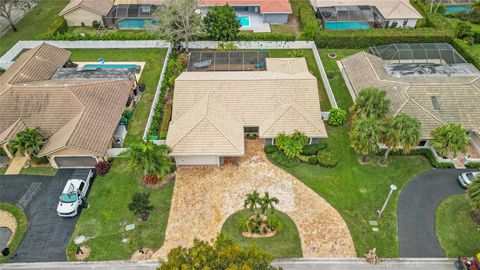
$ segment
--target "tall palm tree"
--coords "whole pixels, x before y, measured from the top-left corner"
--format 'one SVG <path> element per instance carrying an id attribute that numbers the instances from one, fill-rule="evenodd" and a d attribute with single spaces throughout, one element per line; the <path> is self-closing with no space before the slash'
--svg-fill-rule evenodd
<path id="1" fill-rule="evenodd" d="M 260 207 L 262 211 L 262 214 L 266 214 L 268 212 L 273 213 L 275 209 L 275 205 L 279 203 L 279 199 L 275 197 L 270 197 L 269 193 L 267 192 L 265 192 L 263 197 L 260 198 Z"/>
<path id="2" fill-rule="evenodd" d="M 34 153 L 39 154 L 44 139 L 40 132 L 39 128 L 30 128 L 18 133 L 14 139 L 10 143 L 10 145 L 14 151 L 18 151 L 27 155 L 29 155 L 30 149 Z"/>
<path id="3" fill-rule="evenodd" d="M 160 177 L 162 177 L 171 172 L 173 165 L 169 156 L 168 157 L 169 150 L 168 146 L 164 145 L 157 145 L 150 141 L 146 141 L 148 142 L 134 144 L 125 152 L 120 156 L 127 158 L 130 162 L 129 166 L 131 170 L 133 170 L 138 167 L 142 168 L 144 172 L 144 176 L 147 176 L 149 174 L 154 174 Z"/>
<path id="4" fill-rule="evenodd" d="M 384 144 L 387 146 L 382 163 L 386 164 L 388 156 L 391 150 L 395 150 L 402 146 L 403 152 L 406 154 L 410 152 L 412 147 L 418 144 L 421 134 L 421 123 L 415 118 L 405 114 L 398 114 L 387 122 L 385 133 L 383 139 Z"/>
<path id="5" fill-rule="evenodd" d="M 432 135 L 434 139 L 433 145 L 436 150 L 440 155 L 444 156 L 449 157 L 450 153 L 452 159 L 456 157 L 459 152 L 466 153 L 469 140 L 467 132 L 460 124 L 452 123 L 447 123 L 437 128 L 432 131 Z"/>
<path id="6" fill-rule="evenodd" d="M 480 216 L 480 177 L 477 176 L 471 183 L 468 187 L 467 190 L 467 196 L 470 202 L 470 204 L 475 215 Z"/>
<path id="7" fill-rule="evenodd" d="M 261 199 L 259 194 L 255 189 L 253 192 L 246 195 L 246 199 L 244 201 L 244 208 L 247 208 L 255 212 L 258 217 L 258 213 L 257 211 L 258 207 L 261 203 Z"/>
<path id="8" fill-rule="evenodd" d="M 350 142 L 352 147 L 356 152 L 360 154 L 363 162 L 367 162 L 369 154 L 377 153 L 380 149 L 378 144 L 381 142 L 383 129 L 383 125 L 381 121 L 373 117 L 367 118 L 362 117 L 356 120 L 352 123 L 352 127 L 349 133 Z"/>
<path id="9" fill-rule="evenodd" d="M 353 120 L 357 119 L 361 117 L 370 118 L 383 119 L 389 110 L 390 105 L 390 101 L 386 97 L 386 91 L 376 88 L 367 88 L 360 91 L 352 107 L 351 106 L 352 118 Z"/>

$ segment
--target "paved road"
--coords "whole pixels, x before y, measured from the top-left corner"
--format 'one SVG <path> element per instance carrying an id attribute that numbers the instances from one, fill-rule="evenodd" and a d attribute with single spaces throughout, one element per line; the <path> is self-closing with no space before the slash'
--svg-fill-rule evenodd
<path id="1" fill-rule="evenodd" d="M 456 179 L 458 175 L 467 170 L 443 169 L 432 169 L 430 171 L 416 175 L 407 185 L 400 194 L 397 209 L 398 228 L 399 250 L 399 256 L 403 258 L 413 258 L 444 257 L 446 256 L 438 241 L 435 230 L 435 212 L 440 202 L 450 195 L 459 194 L 466 192 L 461 188 Z"/>
<path id="2" fill-rule="evenodd" d="M 56 208 L 60 194 L 66 182 L 73 172 L 72 170 L 59 170 L 56 176 L 51 177 L 47 176 L 7 175 L 0 175 L 0 201 L 15 204 L 23 208 L 29 221 L 28 227 L 23 239 L 16 252 L 17 255 L 12 257 L 8 262 L 33 262 L 56 261 L 66 261 L 66 257 L 65 250 L 70 238 L 77 220 L 77 218 L 62 218 L 57 215 Z"/>

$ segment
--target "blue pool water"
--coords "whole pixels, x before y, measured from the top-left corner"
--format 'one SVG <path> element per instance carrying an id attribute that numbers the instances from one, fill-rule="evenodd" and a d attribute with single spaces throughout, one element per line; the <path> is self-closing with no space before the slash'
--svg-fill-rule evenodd
<path id="1" fill-rule="evenodd" d="M 144 29 L 145 27 L 145 22 L 150 19 L 126 19 L 122 20 L 117 23 L 119 29 Z M 154 20 L 152 20 L 152 25 L 156 26 L 158 25 L 158 21 Z"/>
<path id="2" fill-rule="evenodd" d="M 330 30 L 366 30 L 371 28 L 370 24 L 368 22 L 360 21 L 327 21 L 329 22 L 325 22 L 325 29 Z"/>
<path id="3" fill-rule="evenodd" d="M 471 11 L 471 10 L 470 6 L 445 6 L 445 13 L 448 14 L 460 13 L 461 12 L 470 13 Z"/>
<path id="4" fill-rule="evenodd" d="M 242 27 L 246 27 L 250 26 L 250 18 L 247 16 L 237 16 L 238 21 L 239 19 L 240 24 Z"/>
<path id="5" fill-rule="evenodd" d="M 140 66 L 133 64 L 88 64 L 82 67 L 85 69 L 94 69 L 98 68 L 107 69 L 117 69 L 121 68 L 134 69 L 138 68 Z"/>

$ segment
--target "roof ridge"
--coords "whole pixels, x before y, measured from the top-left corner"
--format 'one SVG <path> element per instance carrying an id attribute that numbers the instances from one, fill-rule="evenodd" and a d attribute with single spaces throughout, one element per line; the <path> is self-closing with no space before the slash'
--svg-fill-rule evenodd
<path id="1" fill-rule="evenodd" d="M 390 10 L 390 12 L 386 15 L 389 16 L 394 12 L 392 11 L 396 10 L 399 5 L 400 5 L 401 1 L 399 0 L 395 1 L 398 3 Z"/>
<path id="2" fill-rule="evenodd" d="M 412 102 L 418 107 L 424 111 L 432 117 L 438 121 L 443 124 L 445 122 L 443 121 L 434 115 L 432 113 L 422 106 L 412 98 L 408 95 L 407 90 L 409 89 L 405 90 L 405 94 L 406 94 L 408 99 L 407 102 L 410 101 Z"/>
<path id="3" fill-rule="evenodd" d="M 33 52 L 30 56 L 26 55 L 28 56 L 23 63 L 21 63 L 17 70 L 17 71 L 10 79 L 7 83 L 7 84 L 12 85 L 11 82 L 17 76 L 19 71 L 34 57 L 43 46 L 47 44 L 46 42 L 42 42 L 41 44 L 35 47 L 34 47 L 27 51 L 34 50 Z"/>

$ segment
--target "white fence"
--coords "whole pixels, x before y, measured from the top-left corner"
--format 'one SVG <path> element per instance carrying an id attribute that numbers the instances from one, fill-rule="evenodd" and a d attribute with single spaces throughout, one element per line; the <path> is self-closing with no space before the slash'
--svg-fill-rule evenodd
<path id="1" fill-rule="evenodd" d="M 107 149 L 107 156 L 112 158 L 115 157 L 119 156 L 121 154 L 126 151 L 127 151 L 127 148 L 109 148 L 111 149 Z"/>

